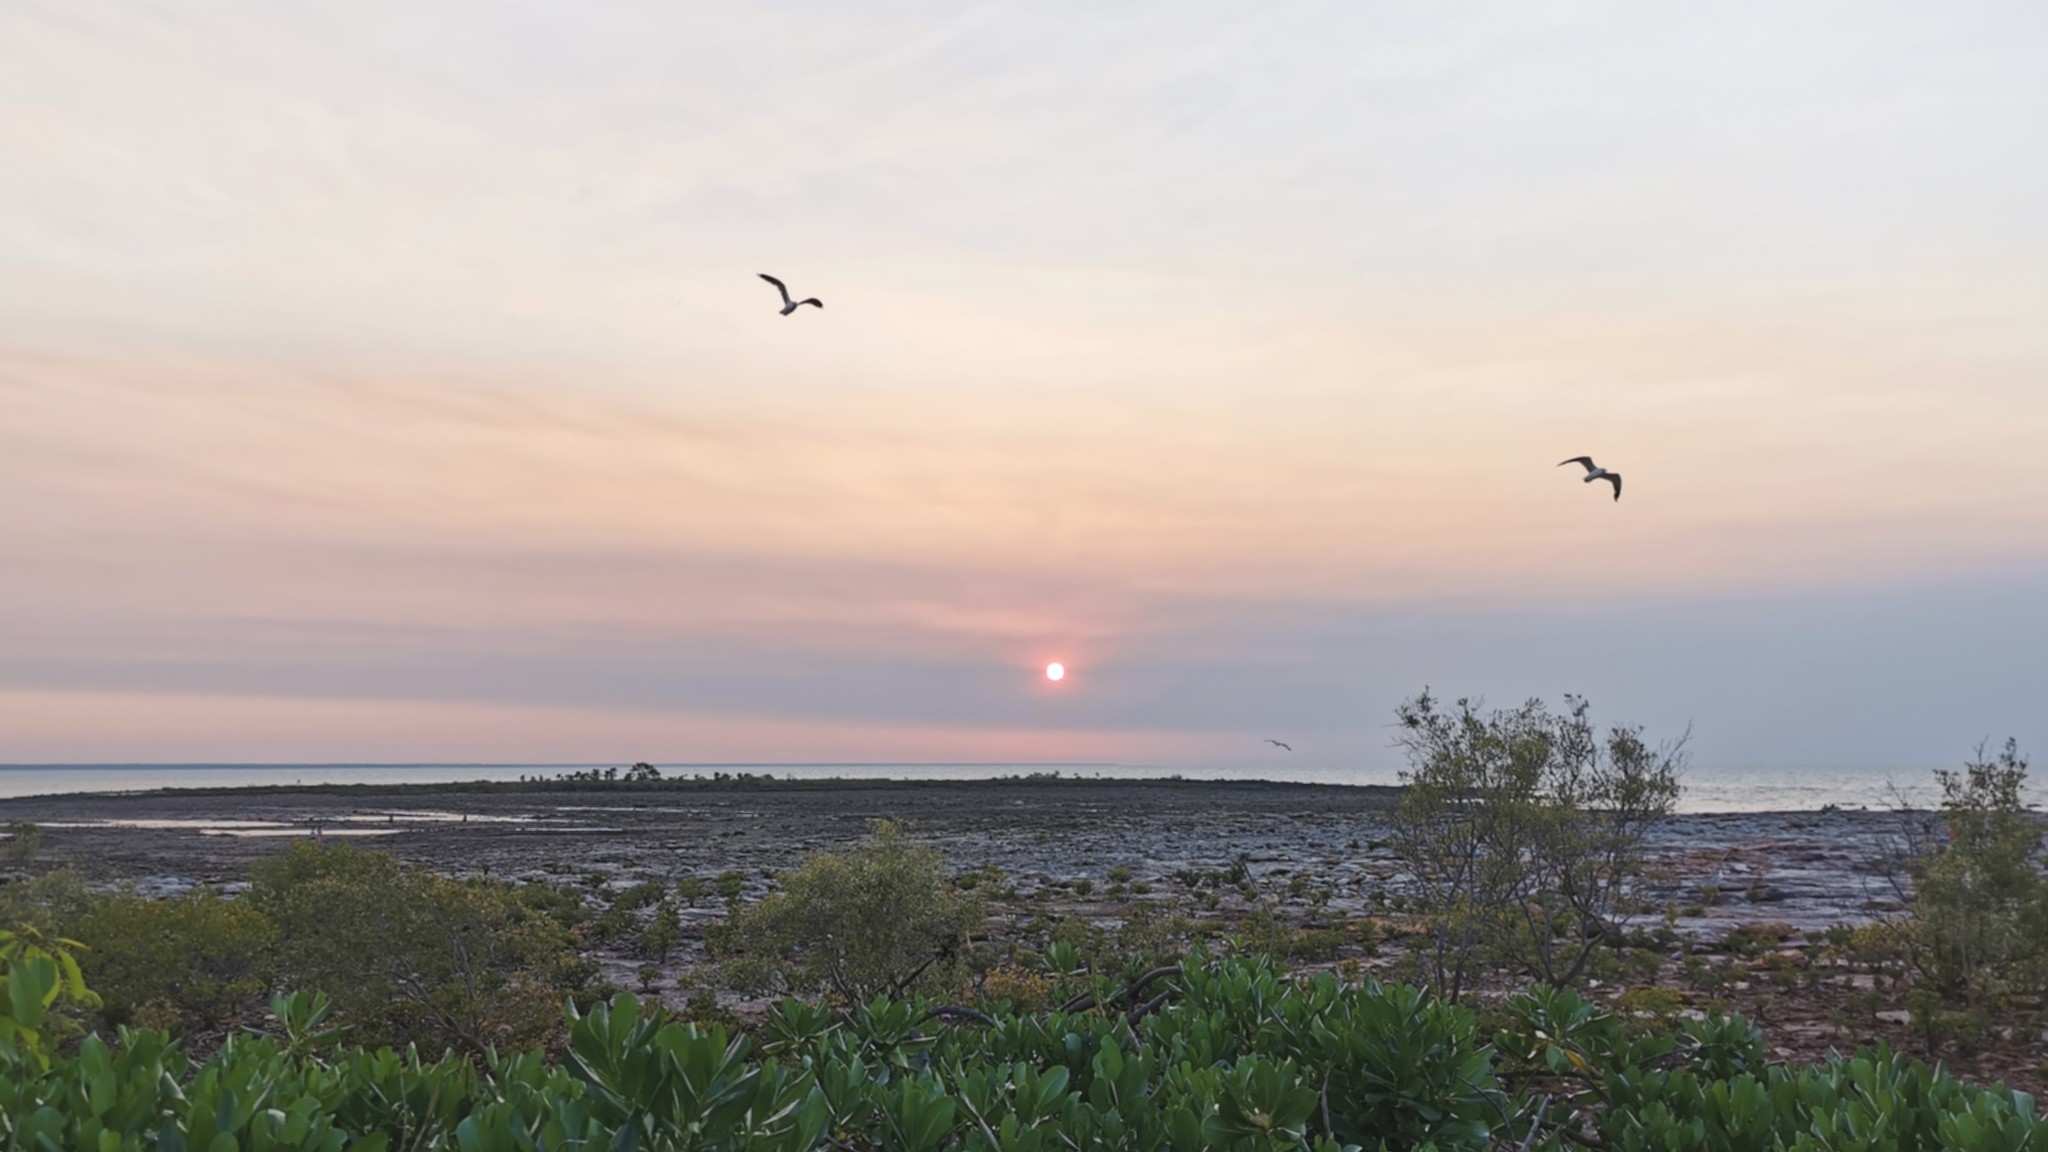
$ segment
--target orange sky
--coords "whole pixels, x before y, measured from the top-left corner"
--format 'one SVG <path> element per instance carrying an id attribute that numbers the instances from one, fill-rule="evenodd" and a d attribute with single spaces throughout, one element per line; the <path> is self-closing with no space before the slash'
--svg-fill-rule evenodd
<path id="1" fill-rule="evenodd" d="M 1263 735 L 1305 732 L 1331 758 L 1382 759 L 1391 704 L 1423 684 L 1508 697 L 1601 689 L 1639 718 L 1698 725 L 1709 758 L 1920 761 L 2041 720 L 2037 593 L 2048 593 L 2048 165 L 2030 145 L 2048 116 L 2048 21 L 2018 6 L 1803 6 L 1683 16 L 1617 5 L 1425 15 L 1343 6 L 941 8 L 766 5 L 743 12 L 356 8 L 328 15 L 249 4 L 194 15 L 83 1 L 0 12 L 0 626 L 0 761 L 239 759 L 1249 759 Z M 1564 676 L 1536 645 L 1583 622 L 1601 661 Z M 1620 504 L 1553 464 L 1584 452 L 1628 476 Z M 1855 689 L 1798 720 L 1757 702 L 1812 692 L 1815 677 Z M 758 270 L 827 301 L 785 320 Z M 1057 657 L 1077 675 L 1052 697 L 1032 678 Z"/>

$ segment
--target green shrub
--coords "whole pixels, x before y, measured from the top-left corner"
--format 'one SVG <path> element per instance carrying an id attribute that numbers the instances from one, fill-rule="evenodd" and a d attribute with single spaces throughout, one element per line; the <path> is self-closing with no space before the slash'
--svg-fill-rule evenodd
<path id="1" fill-rule="evenodd" d="M 541 882 L 520 884 L 512 890 L 514 897 L 521 906 L 531 912 L 546 916 L 565 929 L 571 930 L 590 921 L 590 913 L 581 894 L 572 888 Z"/>
<path id="2" fill-rule="evenodd" d="M 557 1026 L 562 999 L 584 990 L 590 978 L 558 922 L 523 905 L 513 889 L 496 883 L 454 879 L 402 865 L 390 856 L 351 847 L 300 842 L 255 867 L 248 900 L 275 928 L 279 984 L 284 987 L 320 990 L 332 997 L 337 1013 L 366 1043 L 416 1044 L 430 1053 L 449 1049 L 478 1055 L 490 1048 L 537 1043 Z"/>
<path id="3" fill-rule="evenodd" d="M 746 885 L 746 875 L 738 870 L 725 870 L 716 877 L 714 886 L 717 895 L 729 902 L 734 900 L 744 892 Z"/>
<path id="4" fill-rule="evenodd" d="M 4 849 L 0 849 L 0 854 L 11 863 L 25 864 L 33 860 L 40 850 L 43 842 L 43 832 L 39 826 L 31 822 L 15 821 L 8 824 L 5 831 Z"/>
<path id="5" fill-rule="evenodd" d="M 1140 903 L 1133 906 L 1115 933 L 1113 950 L 1098 950 L 1097 962 L 1107 961 L 1116 968 L 1142 970 L 1177 960 L 1187 947 L 1192 927 L 1185 918 L 1170 915 L 1156 904 Z"/>
<path id="6" fill-rule="evenodd" d="M 644 881 L 617 892 L 610 898 L 611 908 L 629 912 L 656 905 L 667 896 L 666 886 L 659 881 Z"/>
<path id="7" fill-rule="evenodd" d="M 897 995 L 919 983 L 951 976 L 968 931 L 982 921 L 979 905 L 947 885 L 943 862 L 937 851 L 909 840 L 889 821 L 879 821 L 870 837 L 847 853 L 818 852 L 780 879 L 780 890 L 733 915 L 723 942 L 727 952 L 775 963 L 791 988 L 828 988 L 852 1003 L 882 995 Z"/>
<path id="8" fill-rule="evenodd" d="M 642 933 L 641 944 L 643 951 L 659 962 L 666 962 L 670 954 L 682 938 L 682 925 L 680 917 L 673 905 L 664 900 L 657 908 L 655 913 Z"/>
<path id="9" fill-rule="evenodd" d="M 102 1020 L 115 1026 L 142 1020 L 185 1033 L 218 1028 L 239 1013 L 261 1007 L 272 988 L 274 931 L 267 919 L 248 904 L 202 889 L 176 898 L 151 900 L 128 892 L 101 899 L 72 929 L 87 949 L 81 957 L 85 975 L 104 1000 Z"/>
<path id="10" fill-rule="evenodd" d="M 591 938 L 601 943 L 615 943 L 625 938 L 638 927 L 638 919 L 630 909 L 613 906 L 606 909 L 590 921 L 588 930 Z"/>
<path id="11" fill-rule="evenodd" d="M 0 883 L 0 930 L 58 935 L 68 932 L 93 906 L 96 900 L 82 878 L 70 870 L 58 870 L 27 879 Z"/>
<path id="12" fill-rule="evenodd" d="M 1537 699 L 1512 710 L 1487 712 L 1467 699 L 1444 711 L 1427 691 L 1397 709 L 1409 764 L 1392 844 L 1412 874 L 1430 928 L 1423 961 L 1435 987 L 1455 1001 L 1475 975 L 1502 968 L 1558 987 L 1580 982 L 1633 903 L 1634 886 L 1643 869 L 1645 835 L 1676 804 L 1683 741 L 1660 748 L 1649 746 L 1635 727 L 1596 731 L 1584 699 L 1567 696 L 1567 711 L 1558 715 Z"/>
<path id="13" fill-rule="evenodd" d="M 1903 938 L 1911 962 L 1922 983 L 1945 998 L 1978 1006 L 1995 1006 L 2015 993 L 2035 993 L 2048 984 L 2048 879 L 2041 870 L 2042 823 L 2024 802 L 2028 763 L 2010 739 L 1994 759 L 1982 747 L 1962 771 L 1936 772 L 1943 796 L 1940 813 L 1946 832 L 1946 840 L 1920 844 L 1909 862 L 1913 882 L 1912 921 Z"/>

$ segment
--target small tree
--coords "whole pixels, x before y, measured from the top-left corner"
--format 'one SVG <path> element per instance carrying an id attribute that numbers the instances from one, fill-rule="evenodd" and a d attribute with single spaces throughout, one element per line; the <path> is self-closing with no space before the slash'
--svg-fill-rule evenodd
<path id="1" fill-rule="evenodd" d="M 2041 870 L 2042 823 L 2024 801 L 2028 763 L 2010 738 L 1994 758 L 1983 744 L 1961 771 L 1936 770 L 1941 793 L 1940 822 L 1946 837 L 1914 837 L 1905 867 L 1913 883 L 1910 906 L 1914 917 L 1903 934 L 1913 966 L 1924 984 L 1944 998 L 1986 1006 L 2015 991 L 2038 990 L 2048 975 L 2048 879 Z"/>
<path id="2" fill-rule="evenodd" d="M 877 821 L 871 836 L 846 854 L 819 852 L 779 879 L 782 888 L 755 904 L 734 910 L 724 948 L 744 960 L 772 965 L 785 983 L 796 988 L 827 988 L 852 1004 L 884 995 L 898 996 L 921 982 L 951 973 L 969 931 L 983 919 L 980 906 L 947 883 L 945 862 L 936 850 L 907 839 L 891 821 Z"/>
<path id="3" fill-rule="evenodd" d="M 1393 842 L 1410 871 L 1431 927 L 1425 965 L 1438 992 L 1455 1000 L 1478 971 L 1496 966 L 1517 969 L 1553 986 L 1570 986 L 1583 977 L 1596 952 L 1623 914 L 1643 864 L 1645 835 L 1677 802 L 1684 740 L 1652 748 L 1636 727 L 1611 728 L 1602 739 L 1582 698 L 1567 696 L 1567 711 L 1555 714 L 1539 699 L 1507 711 L 1484 712 L 1479 702 L 1463 699 L 1445 711 L 1427 690 L 1397 709 L 1408 766 Z"/>

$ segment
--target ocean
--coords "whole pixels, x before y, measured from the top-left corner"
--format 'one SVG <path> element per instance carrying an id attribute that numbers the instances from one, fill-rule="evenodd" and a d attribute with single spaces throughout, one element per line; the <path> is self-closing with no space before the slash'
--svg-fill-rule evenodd
<path id="1" fill-rule="evenodd" d="M 517 780 L 523 776 L 552 776 L 604 765 L 292 764 L 136 764 L 128 765 L 0 765 L 0 798 L 63 793 L 143 791 L 169 787 L 217 787 L 331 784 L 401 784 Z M 1937 797 L 1932 767 L 1781 766 L 1777 767 L 1694 766 L 1686 769 L 1680 811 L 1703 813 L 1817 810 L 1831 806 L 1848 809 L 1889 807 L 1896 792 L 1915 805 L 1930 805 Z M 983 779 L 1044 773 L 1093 778 L 1265 780 L 1362 785 L 1398 785 L 1398 773 L 1306 765 L 1289 769 L 1189 765 L 1045 764 L 697 764 L 657 765 L 666 776 L 747 772 L 789 778 Z M 2032 789 L 2036 803 L 2048 798 L 2048 789 Z"/>

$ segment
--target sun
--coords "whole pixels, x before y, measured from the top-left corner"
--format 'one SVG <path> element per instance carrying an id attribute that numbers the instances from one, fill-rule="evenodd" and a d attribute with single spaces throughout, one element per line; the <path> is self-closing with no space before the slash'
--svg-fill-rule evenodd
<path id="1" fill-rule="evenodd" d="M 1044 674 L 1048 681 L 1057 682 L 1063 679 L 1066 673 L 1064 665 L 1059 662 L 1051 662 L 1046 666 Z"/>

